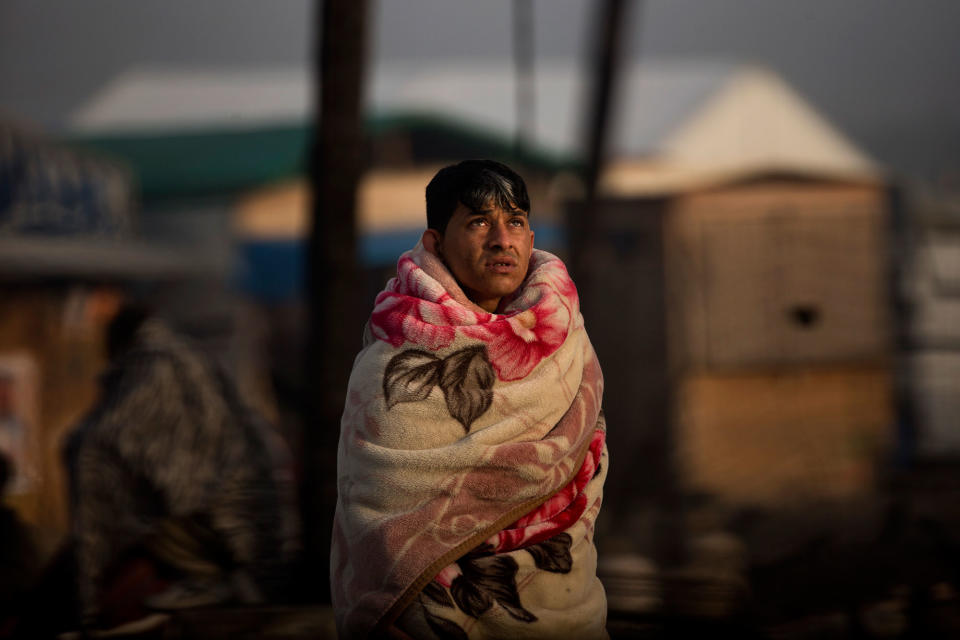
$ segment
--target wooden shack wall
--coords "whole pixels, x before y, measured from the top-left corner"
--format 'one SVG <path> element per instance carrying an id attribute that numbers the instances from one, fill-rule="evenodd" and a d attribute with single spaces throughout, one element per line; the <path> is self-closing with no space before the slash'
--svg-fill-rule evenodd
<path id="1" fill-rule="evenodd" d="M 818 363 L 874 361 L 888 356 L 890 343 L 886 238 L 887 214 L 882 190 L 872 187 L 781 181 L 769 181 L 678 197 L 668 215 L 666 247 L 668 306 L 672 361 L 679 370 L 711 371 Z"/>
<path id="2" fill-rule="evenodd" d="M 670 361 L 676 391 L 672 418 L 681 483 L 687 490 L 704 492 L 739 503 L 777 504 L 785 500 L 841 497 L 872 491 L 883 456 L 892 445 L 895 418 L 891 380 L 891 350 L 886 201 L 880 188 L 829 183 L 770 180 L 681 196 L 673 202 L 665 224 L 666 287 Z"/>
<path id="3" fill-rule="evenodd" d="M 575 273 L 587 326 L 605 373 L 611 463 L 607 506 L 624 513 L 642 506 L 643 499 L 671 494 L 676 488 L 709 493 L 734 502 L 771 503 L 792 495 L 803 499 L 847 496 L 872 490 L 884 455 L 892 445 L 894 425 L 887 233 L 888 213 L 885 192 L 880 187 L 807 180 L 767 179 L 669 198 L 605 200 L 582 252 L 582 272 Z"/>
<path id="4" fill-rule="evenodd" d="M 846 368 L 837 367 L 723 375 L 697 374 L 684 377 L 678 388 L 676 421 L 679 465 L 686 490 L 707 493 L 731 502 L 775 506 L 793 501 L 848 497 L 869 492 L 876 486 L 878 467 L 890 450 L 893 433 L 892 375 L 886 367 Z"/>

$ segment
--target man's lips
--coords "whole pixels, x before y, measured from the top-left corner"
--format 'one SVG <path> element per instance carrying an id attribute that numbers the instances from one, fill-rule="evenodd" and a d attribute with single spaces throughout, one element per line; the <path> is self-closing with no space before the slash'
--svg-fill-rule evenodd
<path id="1" fill-rule="evenodd" d="M 486 266 L 516 266 L 517 264 L 517 260 L 509 256 L 498 256 L 491 258 L 487 259 Z"/>
<path id="2" fill-rule="evenodd" d="M 485 264 L 486 268 L 491 271 L 502 274 L 510 273 L 517 268 L 517 260 L 508 256 L 499 256 L 497 257 L 488 259 Z"/>

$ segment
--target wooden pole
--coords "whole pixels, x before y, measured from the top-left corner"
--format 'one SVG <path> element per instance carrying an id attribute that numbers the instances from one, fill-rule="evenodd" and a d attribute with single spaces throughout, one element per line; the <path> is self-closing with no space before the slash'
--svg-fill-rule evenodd
<path id="1" fill-rule="evenodd" d="M 307 272 L 309 331 L 306 366 L 306 413 L 303 434 L 303 477 L 302 492 L 305 574 L 303 586 L 309 598 L 329 601 L 329 555 L 332 519 L 336 501 L 336 453 L 340 422 L 352 360 L 360 348 L 363 321 L 358 302 L 361 281 L 357 264 L 356 192 L 364 161 L 362 93 L 365 67 L 368 8 L 366 0 L 322 0 L 318 5 L 315 62 L 318 95 L 310 171 L 313 190 L 312 223 L 309 239 Z"/>
<path id="2" fill-rule="evenodd" d="M 627 0 L 604 0 L 598 4 L 598 15 L 593 45 L 593 53 L 590 66 L 592 87 L 587 126 L 587 148 L 586 189 L 588 204 L 596 198 L 597 185 L 607 149 L 610 110 L 615 94 L 617 76 L 620 65 L 624 23 L 627 21 Z"/>
<path id="3" fill-rule="evenodd" d="M 526 160 L 526 155 L 531 147 L 535 132 L 535 91 L 534 68 L 534 12 L 532 0 L 513 0 L 513 48 L 516 78 L 515 109 L 516 121 L 514 150 L 516 159 L 522 163 Z"/>
<path id="4" fill-rule="evenodd" d="M 585 134 L 586 163 L 583 170 L 585 196 L 581 207 L 570 208 L 568 222 L 569 232 L 570 268 L 575 279 L 584 279 L 588 274 L 588 255 L 601 221 L 597 203 L 598 183 L 606 157 L 608 132 L 611 106 L 615 96 L 617 74 L 620 64 L 624 24 L 627 16 L 628 0 L 603 0 L 597 3 L 591 54 L 588 64 L 590 75 L 588 79 L 587 110 L 584 130 Z"/>

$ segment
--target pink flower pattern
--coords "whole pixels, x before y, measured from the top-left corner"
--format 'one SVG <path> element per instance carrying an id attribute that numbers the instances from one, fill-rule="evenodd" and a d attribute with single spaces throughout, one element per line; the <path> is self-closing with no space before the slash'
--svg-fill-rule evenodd
<path id="1" fill-rule="evenodd" d="M 494 534 L 479 546 L 492 553 L 503 553 L 525 548 L 550 539 L 567 529 L 581 518 L 588 505 L 586 490 L 588 484 L 598 471 L 605 442 L 605 431 L 598 429 L 594 433 L 583 463 L 574 478 L 555 494 L 539 506 L 504 529 Z M 456 577 L 462 573 L 457 563 L 451 563 L 437 574 L 434 580 L 448 589 Z"/>
<path id="2" fill-rule="evenodd" d="M 491 363 L 499 379 L 506 381 L 522 379 L 527 375 L 542 361 L 562 345 L 570 329 L 570 314 L 555 291 L 543 286 L 544 295 L 530 308 L 485 323 L 463 328 L 463 333 L 471 337 L 483 340 L 487 346 Z"/>
<path id="3" fill-rule="evenodd" d="M 490 361 L 499 379 L 505 381 L 521 380 L 562 345 L 569 332 L 582 326 L 576 288 L 562 263 L 550 254 L 535 252 L 531 264 L 530 272 L 519 293 L 503 315 L 475 312 L 456 302 L 444 288 L 415 263 L 408 252 L 398 262 L 398 274 L 377 298 L 370 322 L 372 335 L 396 348 L 407 342 L 432 351 L 448 347 L 458 334 L 484 342 L 487 347 Z"/>

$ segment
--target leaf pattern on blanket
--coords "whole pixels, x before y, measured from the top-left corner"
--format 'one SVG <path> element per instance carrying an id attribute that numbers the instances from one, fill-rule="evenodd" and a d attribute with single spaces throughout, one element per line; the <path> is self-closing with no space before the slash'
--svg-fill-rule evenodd
<path id="1" fill-rule="evenodd" d="M 477 618 L 490 609 L 495 601 L 504 608 L 511 617 L 522 622 L 533 622 L 538 619 L 535 615 L 523 608 L 520 602 L 516 581 L 518 566 L 516 560 L 509 556 L 492 556 L 483 558 L 464 558 L 457 561 L 463 573 L 452 582 L 451 591 L 454 600 L 459 608 L 472 617 Z"/>
<path id="2" fill-rule="evenodd" d="M 426 620 L 433 633 L 442 640 L 468 640 L 468 634 L 458 625 L 452 621 L 432 613 L 425 607 L 421 606 Z"/>
<path id="3" fill-rule="evenodd" d="M 542 542 L 525 548 L 532 556 L 537 568 L 545 571 L 564 574 L 570 572 L 572 567 L 572 556 L 570 551 L 572 539 L 568 533 L 562 532 Z"/>
<path id="4" fill-rule="evenodd" d="M 408 350 L 400 353 L 392 358 L 387 365 L 383 380 L 383 387 L 384 395 L 388 409 L 401 402 L 411 402 L 425 400 L 439 381 L 439 375 L 442 361 L 427 351 L 417 350 Z"/>
<path id="5" fill-rule="evenodd" d="M 521 605 L 516 578 L 519 566 L 514 558 L 504 555 L 491 555 L 492 547 L 484 542 L 456 561 L 461 573 L 453 581 L 448 592 L 440 582 L 431 581 L 419 595 L 419 604 L 432 631 L 441 639 L 465 638 L 466 634 L 457 624 L 429 610 L 425 605 L 425 597 L 434 603 L 444 607 L 456 606 L 470 617 L 478 618 L 491 609 L 495 602 L 501 605 L 513 619 L 528 623 L 537 621 L 537 617 Z M 523 548 L 532 555 L 536 568 L 553 573 L 566 574 L 571 571 L 573 562 L 571 551 L 572 537 L 567 532 L 562 532 L 545 541 Z"/>
<path id="6" fill-rule="evenodd" d="M 440 385 L 445 394 L 447 406 L 450 414 L 462 424 L 468 434 L 471 424 L 486 411 L 492 403 L 495 374 L 487 355 L 487 351 L 484 345 L 465 348 L 452 354 L 444 359 L 440 377 Z"/>
<path id="7" fill-rule="evenodd" d="M 434 581 L 431 581 L 424 589 L 422 593 L 435 603 L 445 607 L 453 607 L 454 603 L 449 594 L 441 585 Z"/>
<path id="8" fill-rule="evenodd" d="M 495 374 L 490 363 L 485 345 L 476 345 L 459 350 L 441 359 L 426 351 L 413 349 L 404 351 L 391 358 L 386 367 L 383 380 L 383 392 L 388 411 L 398 403 L 424 401 L 438 383 L 444 393 L 448 410 L 451 416 L 461 423 L 467 433 L 475 420 L 488 410 L 492 403 Z"/>

